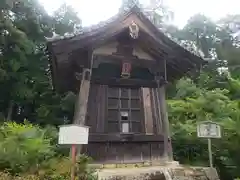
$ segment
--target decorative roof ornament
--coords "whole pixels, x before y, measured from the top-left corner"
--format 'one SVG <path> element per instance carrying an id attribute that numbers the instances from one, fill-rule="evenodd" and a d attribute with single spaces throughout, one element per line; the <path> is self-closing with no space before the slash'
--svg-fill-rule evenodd
<path id="1" fill-rule="evenodd" d="M 137 24 L 133 21 L 132 22 L 129 26 L 129 32 L 130 36 L 134 39 L 137 39 L 139 35 L 139 28 Z"/>

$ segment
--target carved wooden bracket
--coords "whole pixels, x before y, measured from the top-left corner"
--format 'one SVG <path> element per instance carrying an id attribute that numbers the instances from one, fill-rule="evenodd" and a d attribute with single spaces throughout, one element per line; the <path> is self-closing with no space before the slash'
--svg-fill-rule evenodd
<path id="1" fill-rule="evenodd" d="M 90 81 L 91 77 L 91 69 L 84 69 L 84 80 L 86 80 Z"/>
<path id="2" fill-rule="evenodd" d="M 91 70 L 92 69 L 88 69 L 87 68 L 83 69 L 84 70 L 80 73 L 81 72 L 75 72 L 75 76 L 78 81 L 81 80 L 90 80 Z"/>
<path id="3" fill-rule="evenodd" d="M 132 39 L 137 39 L 139 35 L 139 28 L 137 24 L 133 21 L 132 22 L 129 26 L 129 31 L 130 37 L 134 38 Z"/>
<path id="4" fill-rule="evenodd" d="M 75 76 L 78 81 L 82 79 L 82 73 L 76 72 L 75 71 Z"/>

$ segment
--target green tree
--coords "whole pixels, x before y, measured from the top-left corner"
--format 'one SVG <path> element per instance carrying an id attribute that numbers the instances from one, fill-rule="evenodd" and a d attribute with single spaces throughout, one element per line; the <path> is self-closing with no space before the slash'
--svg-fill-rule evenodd
<path id="1" fill-rule="evenodd" d="M 4 1 L 1 11 L 0 31 L 2 35 L 0 39 L 1 46 L 0 65 L 0 76 L 1 100 L 0 111 L 6 119 L 13 119 L 16 121 L 21 122 L 24 118 L 28 118 L 31 121 L 43 124 L 45 123 L 62 124 L 64 117 L 68 116 L 72 117 L 73 106 L 66 107 L 63 103 L 73 102 L 72 100 L 68 101 L 69 94 L 63 95 L 59 95 L 53 92 L 50 81 L 48 58 L 46 55 L 45 50 L 46 37 L 52 36 L 53 32 L 61 34 L 68 33 L 72 33 L 80 27 L 81 22 L 77 15 L 70 7 L 63 5 L 55 12 L 53 17 L 49 16 L 40 4 L 35 0 L 29 1 L 13 1 L 9 4 Z"/>
<path id="2" fill-rule="evenodd" d="M 235 167 L 239 167 L 239 159 L 238 150 L 240 145 L 238 141 L 239 140 L 238 125 L 240 121 L 239 101 L 232 100 L 228 97 L 229 93 L 226 89 L 222 90 L 218 89 L 210 90 L 200 88 L 189 79 L 182 79 L 177 85 L 177 92 L 175 98 L 168 100 L 169 110 L 169 118 L 172 126 L 172 130 L 174 145 L 175 158 L 183 163 L 198 165 L 208 165 L 208 154 L 206 142 L 204 140 L 197 138 L 196 131 L 197 123 L 203 121 L 210 120 L 218 123 L 222 126 L 223 132 L 221 140 L 213 141 L 214 150 L 213 151 L 215 160 L 214 165 L 218 168 L 223 164 L 226 172 L 229 166 Z M 240 174 L 236 171 L 230 173 L 237 178 Z"/>
<path id="3" fill-rule="evenodd" d="M 185 45 L 190 42 L 199 48 L 204 54 L 204 56 L 211 59 L 208 64 L 203 67 L 199 72 L 178 81 L 170 86 L 169 93 L 169 118 L 171 122 L 173 137 L 175 158 L 183 163 L 189 164 L 202 165 L 206 166 L 208 163 L 207 142 L 196 137 L 196 123 L 206 120 L 211 120 L 221 124 L 224 133 L 221 142 L 217 140 L 213 141 L 214 151 L 214 163 L 223 179 L 231 179 L 234 177 L 239 177 L 239 173 L 237 170 L 239 166 L 239 157 L 238 153 L 239 145 L 238 141 L 239 137 L 237 128 L 239 121 L 239 95 L 240 91 L 239 68 L 239 61 L 238 59 L 239 47 L 238 39 L 233 36 L 235 29 L 230 29 L 232 22 L 237 28 L 236 18 L 227 18 L 228 22 L 220 21 L 216 23 L 211 21 L 206 17 L 202 15 L 196 15 L 189 20 L 187 25 L 181 30 L 173 26 L 167 26 L 168 33 L 179 42 L 181 42 Z M 225 68 L 224 72 L 221 71 Z"/>
<path id="4" fill-rule="evenodd" d="M 77 14 L 72 7 L 65 4 L 64 4 L 56 11 L 55 12 L 53 17 L 54 23 L 54 31 L 58 34 L 63 35 L 66 33 L 72 33 L 76 31 L 80 28 L 81 28 L 81 21 L 77 15 Z"/>

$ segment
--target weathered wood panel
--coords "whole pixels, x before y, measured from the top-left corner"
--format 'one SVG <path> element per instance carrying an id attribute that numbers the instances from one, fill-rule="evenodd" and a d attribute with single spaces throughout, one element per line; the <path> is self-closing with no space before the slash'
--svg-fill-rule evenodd
<path id="1" fill-rule="evenodd" d="M 90 133 L 89 136 L 89 142 L 144 142 L 142 143 L 151 142 L 163 142 L 163 135 L 155 135 L 137 134 L 126 134 L 114 133 L 102 134 L 96 133 L 94 134 Z"/>
<path id="2" fill-rule="evenodd" d="M 145 143 L 141 145 L 141 151 L 142 161 L 151 161 L 152 157 L 150 156 L 152 156 L 151 151 L 151 142 L 145 142 Z"/>
<path id="3" fill-rule="evenodd" d="M 152 112 L 153 116 L 153 120 L 154 132 L 156 134 L 162 134 L 163 132 L 161 111 L 160 105 L 159 98 L 157 94 L 157 88 L 152 88 L 150 94 L 151 99 L 151 103 L 153 114 Z"/>
<path id="4" fill-rule="evenodd" d="M 107 112 L 106 108 L 107 104 L 107 86 L 105 85 L 100 85 L 98 88 L 98 95 L 97 93 L 98 98 L 97 105 L 98 103 L 97 107 L 95 106 L 98 110 L 97 123 L 96 132 L 99 133 L 103 133 L 105 130 L 105 121 Z"/>
<path id="5" fill-rule="evenodd" d="M 105 120 L 104 122 L 106 115 L 106 87 L 105 85 L 101 85 L 91 84 L 90 92 L 89 95 L 89 99 L 87 117 L 88 117 L 87 120 L 86 124 L 90 127 L 90 133 L 103 133 L 105 128 Z"/>
<path id="6" fill-rule="evenodd" d="M 87 112 L 87 118 L 86 125 L 90 127 L 89 132 L 91 133 L 95 133 L 96 131 L 96 123 L 98 112 L 98 108 L 96 108 L 96 105 L 99 99 L 98 95 L 97 97 L 98 85 L 92 84 L 91 85 L 91 86 L 89 94 L 89 100 Z"/>
<path id="7" fill-rule="evenodd" d="M 160 161 L 162 157 L 163 151 L 163 142 L 112 142 L 96 143 L 92 143 L 90 142 L 86 149 L 85 153 L 89 156 L 93 158 L 94 163 L 99 163 L 103 164 L 112 163 L 137 163 L 147 161 Z"/>
<path id="8" fill-rule="evenodd" d="M 147 134 L 151 134 L 155 133 L 153 131 L 153 115 L 151 103 L 150 90 L 149 88 L 142 88 L 142 97 L 143 105 L 144 117 L 145 133 Z"/>
<path id="9" fill-rule="evenodd" d="M 153 142 L 150 144 L 151 148 L 151 157 L 152 159 L 150 160 L 155 161 L 160 161 L 163 156 L 164 148 L 164 146 L 163 141 L 161 144 L 157 142 Z"/>

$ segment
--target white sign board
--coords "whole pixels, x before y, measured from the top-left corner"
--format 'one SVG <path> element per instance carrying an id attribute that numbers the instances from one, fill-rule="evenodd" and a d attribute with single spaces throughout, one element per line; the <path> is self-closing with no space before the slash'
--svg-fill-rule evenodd
<path id="1" fill-rule="evenodd" d="M 59 132 L 59 136 L 58 143 L 60 144 L 73 145 L 88 144 L 89 128 L 90 127 L 77 125 L 72 124 L 74 125 L 66 125 L 60 126 Z"/>
<path id="2" fill-rule="evenodd" d="M 197 131 L 198 137 L 209 138 L 221 138 L 221 129 L 220 125 L 216 124 L 218 123 L 210 122 L 201 122 L 203 123 L 199 123 L 197 127 Z"/>

